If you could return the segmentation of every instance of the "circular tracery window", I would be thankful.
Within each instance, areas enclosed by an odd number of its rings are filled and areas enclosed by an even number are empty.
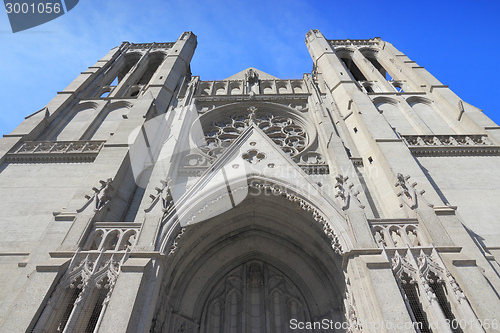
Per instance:
[[[210,122],[206,122],[205,126],[202,124],[204,135],[204,142],[198,146],[203,152],[212,157],[217,157],[249,126],[254,123],[273,141],[286,153],[292,157],[299,155],[305,150],[308,145],[308,137],[303,125],[295,119],[287,117],[283,115],[272,112],[259,110],[253,106],[245,110],[234,111],[230,114],[225,113]]]

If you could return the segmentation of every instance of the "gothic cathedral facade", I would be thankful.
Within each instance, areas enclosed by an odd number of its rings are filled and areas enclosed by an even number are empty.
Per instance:
[[[313,70],[299,79],[280,79],[252,67],[221,81],[205,81],[191,74],[190,63],[197,44],[196,35],[186,31],[173,43],[121,44],[80,75],[43,108],[27,117],[20,126],[0,140],[0,222],[3,232],[0,241],[0,332],[341,332],[500,333],[500,128],[476,107],[465,102],[418,64],[381,38],[361,40],[327,40],[317,29],[306,33],[306,44],[313,61]]]

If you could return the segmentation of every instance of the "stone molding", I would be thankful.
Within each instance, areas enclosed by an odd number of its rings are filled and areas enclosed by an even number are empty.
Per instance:
[[[113,222],[95,222],[93,227],[80,253],[84,253],[86,251],[98,251],[102,252],[115,251],[113,252],[128,251],[135,245],[139,234],[141,223]]]
[[[405,143],[407,145],[414,156],[496,156],[500,155],[500,146],[493,145],[493,143],[489,140],[487,135],[408,135],[402,136]]]
[[[414,218],[408,218],[404,219],[368,219],[375,240],[380,248],[404,248],[409,247],[413,248],[418,247],[428,247],[429,243],[423,233],[419,226],[418,220]]]
[[[93,162],[104,145],[105,141],[26,141],[7,154],[7,161],[13,163],[38,163],[43,162],[48,163]]]
[[[356,39],[350,40],[352,39],[338,40],[327,40],[330,45],[334,47],[339,46],[353,45],[356,46],[375,46],[380,44],[381,40],[379,38],[375,38],[373,39]]]
[[[129,47],[128,49],[131,50],[144,49],[142,50],[153,49],[171,49],[174,45],[176,43],[170,42],[171,43],[166,42],[168,43],[140,43],[136,44],[132,43]]]

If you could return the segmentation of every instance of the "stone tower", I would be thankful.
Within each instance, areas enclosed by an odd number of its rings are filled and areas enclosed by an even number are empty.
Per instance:
[[[16,130],[0,139],[0,221],[3,233],[0,243],[0,332],[246,332],[500,332],[500,222],[500,128],[475,107],[461,100],[447,87],[389,43],[377,38],[366,40],[327,40],[318,30],[309,31],[305,40],[313,61],[313,71],[298,79],[280,79],[251,67],[221,81],[203,81],[190,73],[190,62],[196,46],[196,35],[185,31],[175,43],[122,44],[85,71],[44,108],[27,117]]]

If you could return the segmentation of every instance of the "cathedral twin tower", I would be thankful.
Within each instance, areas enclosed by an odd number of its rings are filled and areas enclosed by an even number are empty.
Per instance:
[[[195,34],[185,31],[175,43],[121,44],[78,76],[66,89],[0,141],[0,222],[3,232],[0,242],[0,332],[416,332],[500,332],[500,191],[500,128],[475,107],[463,101],[418,64],[379,37],[367,40],[327,40],[318,30],[310,30],[305,39],[314,64],[313,71],[298,79],[280,79],[251,67],[221,81],[204,81],[190,73],[190,62],[197,44]]]

